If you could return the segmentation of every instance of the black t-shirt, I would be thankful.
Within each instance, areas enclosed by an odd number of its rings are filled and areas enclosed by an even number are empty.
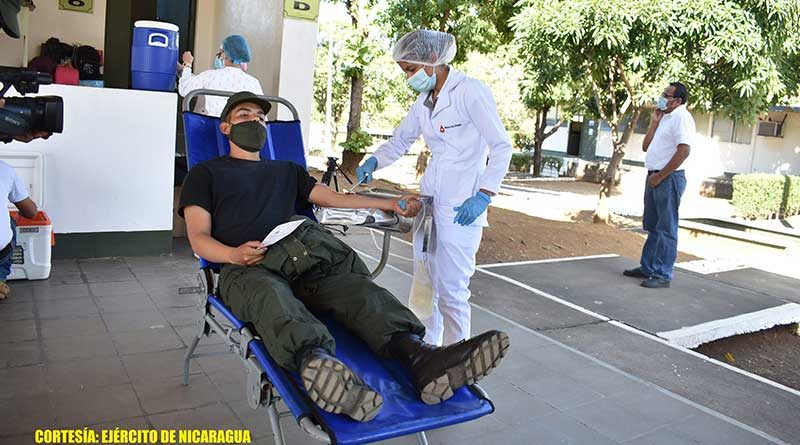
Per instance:
[[[303,207],[309,206],[309,196],[317,181],[300,166],[288,161],[250,161],[225,156],[204,162],[191,169],[184,180],[178,212],[182,218],[185,207],[195,205],[204,208],[212,215],[212,237],[226,245],[236,247],[248,241],[261,241],[276,226],[289,220],[296,212],[296,203]]]

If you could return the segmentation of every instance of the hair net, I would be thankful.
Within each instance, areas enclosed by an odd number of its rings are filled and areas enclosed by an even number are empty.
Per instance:
[[[417,30],[406,34],[396,43],[393,49],[393,59],[397,62],[401,61],[416,64],[431,66],[435,66],[449,63],[454,59],[457,49],[454,35],[447,33],[429,30]]]
[[[234,64],[240,64],[249,62],[251,59],[251,52],[248,44],[244,37],[240,35],[232,35],[225,38],[222,43],[222,48],[224,52],[232,62]]]

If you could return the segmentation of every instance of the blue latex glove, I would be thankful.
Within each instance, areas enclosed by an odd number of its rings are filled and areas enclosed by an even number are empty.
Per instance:
[[[457,213],[453,222],[464,226],[472,224],[480,215],[486,211],[491,199],[487,194],[479,191],[475,196],[469,198],[460,206],[453,208]]]
[[[365,161],[356,169],[356,173],[358,182],[363,183],[370,183],[373,179],[373,172],[377,169],[378,165],[377,158],[371,157]]]

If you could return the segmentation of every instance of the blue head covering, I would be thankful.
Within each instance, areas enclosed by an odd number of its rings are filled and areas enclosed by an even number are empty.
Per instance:
[[[229,59],[236,65],[249,62],[251,59],[251,53],[249,45],[243,36],[239,35],[232,35],[225,38],[222,43],[222,49]]]

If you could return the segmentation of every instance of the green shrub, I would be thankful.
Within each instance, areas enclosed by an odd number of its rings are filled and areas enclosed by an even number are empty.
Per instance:
[[[373,137],[364,130],[359,129],[352,134],[350,139],[340,144],[340,145],[344,150],[356,153],[365,153],[367,147],[370,147],[373,143]]]
[[[512,153],[511,164],[515,169],[517,171],[528,171],[533,162],[533,158],[532,153],[528,152],[521,153]]]
[[[563,165],[563,159],[559,157],[553,156],[547,156],[542,158],[542,165],[550,167],[559,172]]]
[[[733,179],[733,196],[732,203],[742,217],[749,219],[763,219],[784,216],[789,216],[800,213],[800,176],[792,176],[776,174],[766,174],[756,173],[754,174],[738,174]]]

